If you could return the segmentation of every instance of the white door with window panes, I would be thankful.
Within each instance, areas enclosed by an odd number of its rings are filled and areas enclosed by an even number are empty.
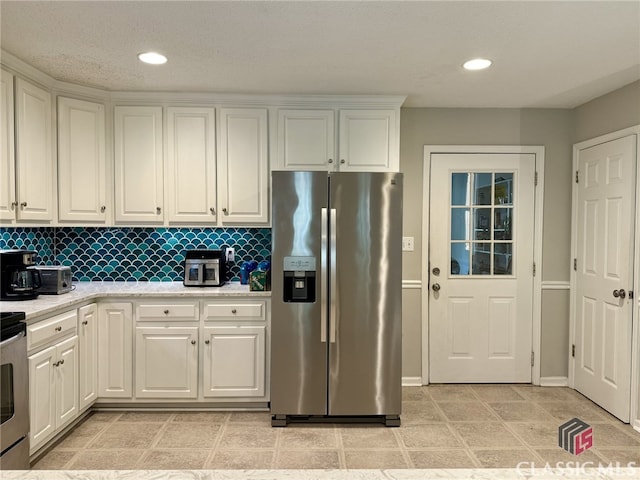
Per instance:
[[[533,280],[534,194],[535,154],[436,154],[431,156],[430,189],[429,290],[429,382],[434,383],[468,383],[531,382]]]

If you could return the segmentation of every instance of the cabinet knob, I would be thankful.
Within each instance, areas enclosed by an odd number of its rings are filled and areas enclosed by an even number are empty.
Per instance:
[[[237,309],[233,308],[235,309],[232,309],[232,313],[235,314],[237,313]]]
[[[208,345],[210,344],[210,340],[205,340],[205,344]]]
[[[87,319],[86,321],[85,319],[83,322],[82,320],[82,325],[87,325],[88,323]]]
[[[169,314],[169,310],[167,309],[165,309],[164,312],[165,315],[168,315]]]
[[[156,209],[156,213],[159,214],[161,214],[162,209],[160,208],[162,207],[157,207]]]
[[[12,203],[11,201],[11,207],[12,211],[14,209],[18,206],[18,202],[17,201],[13,201]]]
[[[57,327],[56,326],[54,330],[57,332],[58,332],[62,331],[62,327],[60,326]]]
[[[59,360],[61,361],[58,363],[63,364],[64,364],[64,359],[61,359],[63,360]]]
[[[344,159],[341,159],[340,162],[341,164],[345,164],[346,163]]]
[[[27,202],[23,202],[20,204],[22,208],[28,207],[27,206]]]
[[[101,206],[100,211],[102,213],[104,213],[106,210],[106,206],[102,205],[104,206]]]
[[[209,209],[212,215],[215,215],[216,212],[214,207],[212,207]]]
[[[191,340],[191,344],[194,345],[196,344],[196,340]]]
[[[224,215],[228,215],[228,211],[227,208],[223,208],[222,210],[223,210]]]
[[[56,367],[60,365],[60,361],[53,363],[53,366]]]
[[[333,159],[329,158],[331,159],[328,159],[328,163],[331,164],[333,163]]]

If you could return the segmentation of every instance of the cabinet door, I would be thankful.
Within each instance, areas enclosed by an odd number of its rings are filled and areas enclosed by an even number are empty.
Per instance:
[[[82,411],[88,407],[97,399],[98,383],[98,374],[97,357],[98,353],[97,336],[98,321],[97,308],[96,304],[91,304],[78,309],[79,329],[78,327],[79,345],[79,409]]]
[[[216,222],[216,176],[215,153],[215,108],[169,107],[167,111],[167,195],[168,221],[173,222],[194,222],[199,223]]]
[[[77,417],[79,411],[78,402],[79,393],[78,386],[78,337],[74,336],[56,345],[56,367],[55,371],[56,381],[56,428],[59,428]]]
[[[335,169],[335,124],[334,119],[335,115],[333,110],[278,110],[277,139],[278,143],[276,164],[281,168],[288,170],[327,170],[331,171]]]
[[[51,96],[48,92],[21,79],[15,79],[16,103],[16,169],[18,197],[18,220],[52,220],[52,188],[53,190]]]
[[[106,192],[107,186],[105,152],[105,112],[104,105],[70,98],[58,97],[58,194],[59,220],[68,221],[105,222],[107,213]]]
[[[29,381],[30,447],[31,454],[55,431],[56,425],[55,390],[55,376],[56,348],[53,346],[29,357]]]
[[[0,200],[0,220],[16,220],[16,207],[17,207],[15,187],[15,161],[14,138],[14,104],[13,75],[3,70],[2,69],[0,83]]]
[[[387,110],[341,110],[339,125],[339,171],[399,171],[399,127],[398,118],[399,114],[397,110],[391,109]]]
[[[98,312],[98,387],[99,397],[129,398],[133,397],[132,384],[133,354],[132,345],[132,305],[128,303],[99,304]]]
[[[222,224],[242,223],[247,224],[268,223],[268,189],[269,181],[267,147],[267,109],[220,108],[218,155],[218,205],[222,210],[220,217]]]
[[[158,327],[136,327],[136,398],[196,398],[198,390],[197,386],[198,378],[197,370],[198,362],[198,327],[168,326]]]
[[[264,326],[217,326],[215,327],[204,327],[205,348],[204,357],[204,397],[261,397],[265,395],[265,352],[266,330]]]
[[[125,107],[121,106],[114,109],[115,177],[115,192],[116,222],[129,223],[163,223],[163,187],[162,142],[162,107]]]

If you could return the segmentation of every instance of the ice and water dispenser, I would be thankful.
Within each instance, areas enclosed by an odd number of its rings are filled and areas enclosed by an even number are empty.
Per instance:
[[[284,281],[283,301],[293,303],[312,303],[316,301],[316,290],[315,286],[316,280],[316,257],[309,257],[296,256],[294,257],[284,257],[284,273],[283,283]]]

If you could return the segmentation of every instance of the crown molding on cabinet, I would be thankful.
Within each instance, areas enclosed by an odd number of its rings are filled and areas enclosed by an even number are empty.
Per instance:
[[[25,77],[51,90],[55,95],[69,95],[80,96],[90,99],[99,99],[121,105],[143,105],[173,104],[205,106],[209,104],[222,106],[231,105],[237,107],[250,106],[254,107],[259,106],[269,107],[276,106],[283,108],[290,107],[325,108],[329,105],[335,108],[353,109],[362,108],[399,108],[404,102],[407,96],[397,95],[321,95],[243,94],[211,92],[123,91],[112,91],[60,81],[38,70],[12,54],[0,49],[0,65],[12,73]]]

